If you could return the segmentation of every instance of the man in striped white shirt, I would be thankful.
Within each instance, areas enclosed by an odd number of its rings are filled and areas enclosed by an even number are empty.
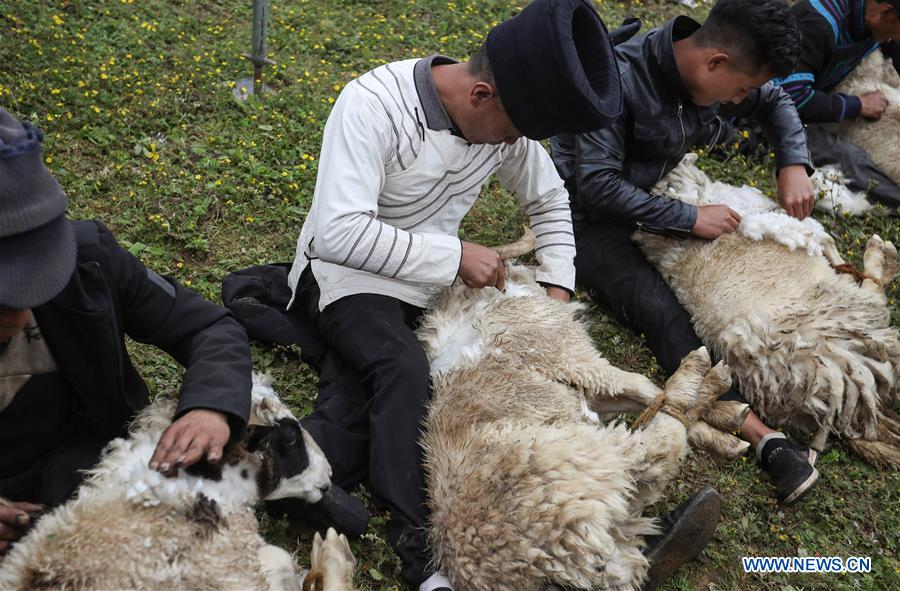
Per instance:
[[[403,578],[426,591],[452,588],[448,578],[430,571],[425,540],[427,519],[421,452],[417,444],[429,391],[429,366],[413,332],[418,318],[439,290],[460,278],[470,287],[504,289],[504,265],[490,248],[458,239],[459,224],[493,174],[518,198],[536,235],[537,277],[551,297],[567,301],[574,286],[574,244],[567,193],[546,150],[537,141],[564,130],[591,130],[602,126],[618,114],[621,104],[618,73],[604,25],[587,0],[537,0],[516,17],[493,29],[478,54],[465,64],[440,55],[385,64],[350,82],[341,93],[326,124],[313,203],[301,231],[289,283],[294,292],[291,309],[311,315],[322,338],[347,363],[342,375],[330,375],[327,366],[322,371],[316,412],[302,422],[332,462],[335,483],[346,488],[368,478],[374,496],[391,510],[390,540],[403,562]],[[347,371],[358,376],[359,388],[347,388]]]

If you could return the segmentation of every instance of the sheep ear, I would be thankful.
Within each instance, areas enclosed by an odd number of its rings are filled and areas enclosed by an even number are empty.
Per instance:
[[[259,448],[272,432],[274,428],[270,426],[251,426],[248,430],[248,437],[246,445],[248,451],[253,452],[257,451]]]

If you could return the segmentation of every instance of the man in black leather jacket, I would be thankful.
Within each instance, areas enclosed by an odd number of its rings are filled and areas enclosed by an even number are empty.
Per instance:
[[[619,321],[643,335],[665,372],[674,373],[683,356],[701,344],[692,327],[690,318],[666,283],[629,237],[637,229],[675,236],[713,239],[738,227],[740,216],[725,205],[696,206],[652,195],[649,190],[693,149],[731,141],[735,116],[758,121],[776,148],[779,202],[789,214],[801,219],[811,214],[814,198],[808,174],[812,171],[803,126],[789,96],[767,81],[792,70],[800,51],[800,33],[785,2],[779,0],[719,0],[704,26],[684,16],[616,47],[622,79],[624,106],[622,115],[611,127],[578,136],[557,136],[553,141],[553,158],[570,191],[576,247],[576,281],[580,286],[592,289],[600,301],[608,306]],[[776,482],[780,502],[793,503],[811,488],[818,475],[813,465],[814,453],[787,440],[783,435],[766,427],[752,412],[742,426],[741,434],[753,445],[762,464]],[[734,389],[725,398],[742,399]]]
[[[129,359],[124,336],[159,347],[186,367],[174,421],[164,432],[149,466],[167,474],[203,459],[216,463],[222,458],[224,444],[242,436],[250,411],[251,361],[246,333],[225,308],[211,303],[171,279],[157,275],[119,245],[111,233],[99,222],[66,220],[66,196],[41,161],[41,133],[0,108],[0,451],[0,558],[30,523],[29,513],[60,504],[69,498],[83,479],[82,470],[93,467],[107,441],[125,434],[128,421],[149,402],[148,388]]]

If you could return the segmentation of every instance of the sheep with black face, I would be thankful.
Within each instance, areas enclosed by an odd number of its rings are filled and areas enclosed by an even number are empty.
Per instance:
[[[331,468],[320,449],[275,394],[267,377],[254,376],[252,424],[243,440],[231,448],[219,465],[201,464],[181,471],[170,479],[146,467],[154,448],[174,413],[175,401],[164,397],[145,409],[133,422],[128,439],[114,439],[73,499],[42,518],[22,541],[18,542],[0,565],[0,588],[7,590],[62,589],[221,589],[300,590],[299,582],[292,558],[284,550],[268,544],[260,537],[253,507],[257,501],[295,497],[314,504],[330,486]]]

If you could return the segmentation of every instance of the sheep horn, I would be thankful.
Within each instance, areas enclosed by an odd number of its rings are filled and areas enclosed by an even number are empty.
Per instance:
[[[512,243],[491,247],[499,255],[501,259],[509,259],[521,256],[530,252],[534,249],[536,240],[534,233],[530,228],[526,227],[523,235],[516,241]]]

